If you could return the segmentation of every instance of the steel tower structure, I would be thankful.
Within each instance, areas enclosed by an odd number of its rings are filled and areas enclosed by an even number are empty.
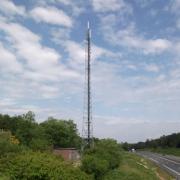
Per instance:
[[[84,110],[83,121],[82,138],[83,139],[82,146],[83,150],[85,148],[89,148],[93,146],[93,132],[92,115],[92,108],[91,91],[91,30],[88,22],[86,35],[86,39],[85,58],[85,84],[84,101]]]

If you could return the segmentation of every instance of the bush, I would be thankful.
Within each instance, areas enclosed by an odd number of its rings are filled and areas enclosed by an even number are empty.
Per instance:
[[[66,163],[59,157],[55,156],[51,154],[38,152],[24,152],[24,153],[12,158],[11,157],[4,167],[4,171],[0,173],[4,172],[4,176],[6,176],[10,178],[11,179],[24,179],[29,180],[33,179],[40,180],[57,180],[55,179],[62,180],[76,180],[74,179],[81,180],[87,180],[91,178],[79,169],[72,167],[72,165]]]
[[[12,136],[10,132],[5,131],[1,131],[0,134],[0,157],[2,157],[9,153],[16,153],[21,151],[22,147],[18,145],[19,143],[17,142],[19,142],[17,138],[14,136]]]
[[[105,139],[97,142],[96,143],[94,148],[85,151],[85,152],[82,159],[82,170],[89,174],[93,174],[94,178],[97,179],[102,179],[103,176],[109,171],[118,167],[120,163],[121,159],[121,150],[119,146],[115,140],[109,139]]]
[[[50,147],[50,146],[49,142],[45,139],[36,138],[38,139],[33,138],[35,139],[32,139],[32,140],[29,146],[32,150],[37,151],[44,151],[52,149]]]
[[[100,179],[108,170],[108,161],[105,160],[97,157],[98,156],[87,155],[83,158],[82,162],[83,166],[82,167],[82,171],[83,169],[86,173],[91,174],[92,174],[95,179]]]

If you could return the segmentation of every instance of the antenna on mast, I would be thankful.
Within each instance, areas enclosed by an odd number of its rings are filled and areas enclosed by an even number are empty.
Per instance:
[[[92,118],[92,110],[91,93],[91,33],[90,24],[88,20],[87,25],[86,41],[85,56],[85,85],[84,102],[84,111],[83,120],[82,137],[83,140],[82,145],[82,151],[84,148],[88,148],[92,147],[93,143],[93,135]]]
[[[90,29],[90,25],[88,20],[87,24],[87,28]]]

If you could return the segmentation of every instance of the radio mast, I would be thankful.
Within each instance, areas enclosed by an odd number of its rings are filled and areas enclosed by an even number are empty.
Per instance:
[[[87,27],[86,38],[85,59],[85,85],[84,102],[84,107],[83,124],[82,137],[83,139],[82,148],[88,148],[92,147],[93,143],[93,134],[92,117],[92,110],[91,93],[91,31],[90,26],[88,21]]]

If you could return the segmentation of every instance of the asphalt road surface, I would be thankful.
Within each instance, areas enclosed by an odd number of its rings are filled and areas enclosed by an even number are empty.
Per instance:
[[[175,177],[176,177],[177,180],[180,180],[180,158],[173,156],[168,156],[164,155],[166,156],[156,153],[149,152],[143,151],[138,151],[137,154],[152,161],[159,166],[167,171]]]

